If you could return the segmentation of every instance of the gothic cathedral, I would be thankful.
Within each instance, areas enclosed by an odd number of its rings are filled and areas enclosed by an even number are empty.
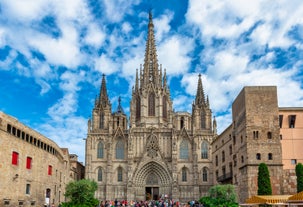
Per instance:
[[[212,114],[209,103],[208,97],[205,97],[200,74],[198,80],[197,93],[192,105],[192,113],[174,111],[166,76],[166,71],[158,64],[152,15],[149,13],[148,34],[143,68],[136,72],[136,78],[132,92],[129,121],[121,105],[120,100],[116,111],[112,112],[111,104],[107,94],[106,81],[104,74],[101,82],[100,95],[96,98],[91,120],[88,121],[88,130],[86,142],[86,178],[95,180],[98,184],[97,198],[101,200],[141,200],[158,199],[165,196],[184,202],[199,198],[204,195],[213,184],[212,160],[211,155],[211,143],[216,135],[216,121],[212,119]]]

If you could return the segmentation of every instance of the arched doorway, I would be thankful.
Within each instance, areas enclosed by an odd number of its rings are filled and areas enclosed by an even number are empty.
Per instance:
[[[146,200],[158,200],[160,196],[159,193],[159,186],[158,179],[157,175],[156,175],[152,172],[147,176],[146,183],[145,191],[146,193]]]
[[[150,162],[145,162],[138,166],[138,171],[136,172],[135,173],[134,177],[133,182],[135,185],[135,199],[138,200],[149,200],[151,199],[156,200],[162,197],[164,194],[171,195],[172,190],[171,186],[172,180],[169,172],[167,168],[163,163],[154,161],[148,161]]]

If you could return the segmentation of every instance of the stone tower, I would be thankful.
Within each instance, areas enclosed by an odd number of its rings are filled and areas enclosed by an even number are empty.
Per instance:
[[[144,62],[137,71],[130,104],[130,122],[128,127],[127,117],[123,110],[119,99],[118,107],[115,112],[111,112],[111,105],[107,93],[105,76],[103,75],[99,97],[96,100],[91,119],[88,125],[88,133],[86,141],[86,178],[95,180],[98,184],[97,198],[101,200],[116,199],[139,200],[158,199],[166,195],[175,200],[179,200],[183,202],[198,198],[205,194],[213,183],[212,172],[211,143],[214,136],[215,129],[212,125],[212,118],[208,100],[205,96],[200,75],[198,80],[197,95],[192,107],[192,115],[188,112],[174,112],[165,70],[158,63],[153,20],[150,12],[149,16],[148,31]]]

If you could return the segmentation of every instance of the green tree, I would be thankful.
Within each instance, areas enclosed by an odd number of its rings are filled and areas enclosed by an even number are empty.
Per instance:
[[[91,180],[83,179],[84,180],[76,181],[72,181],[67,184],[65,196],[68,198],[69,202],[63,203],[62,207],[93,207],[98,205],[98,200],[94,198],[95,191],[97,190],[97,184],[96,182]]]
[[[297,193],[301,192],[302,190],[303,192],[303,167],[302,163],[298,163],[296,166],[295,170],[297,178]]]
[[[270,176],[268,168],[266,164],[264,163],[260,163],[258,169],[258,195],[272,195],[272,190],[270,180]]]
[[[203,205],[205,207],[211,207],[215,206],[220,207],[237,207],[238,205],[236,201],[236,194],[233,185],[227,184],[229,185],[217,185],[210,188],[208,192],[209,194],[209,196],[203,197],[199,200]]]

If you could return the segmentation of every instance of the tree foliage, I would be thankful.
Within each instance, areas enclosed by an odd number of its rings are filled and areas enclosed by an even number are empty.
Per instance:
[[[272,190],[270,180],[270,176],[268,168],[266,164],[265,163],[261,163],[259,164],[258,173],[258,195],[272,195]]]
[[[72,181],[67,184],[65,196],[69,199],[69,202],[63,203],[62,207],[90,207],[97,206],[98,204],[98,200],[94,198],[95,191],[97,190],[97,184],[96,182],[91,180],[83,179],[84,180],[76,181]]]
[[[302,190],[303,192],[303,167],[302,163],[298,163],[296,166],[295,170],[297,178],[297,193],[301,192]]]
[[[233,185],[227,184],[229,185],[217,185],[210,188],[208,194],[209,192],[209,196],[203,197],[199,200],[203,205],[205,207],[211,207],[215,206],[220,207],[237,207],[238,205],[236,202],[236,194]]]

